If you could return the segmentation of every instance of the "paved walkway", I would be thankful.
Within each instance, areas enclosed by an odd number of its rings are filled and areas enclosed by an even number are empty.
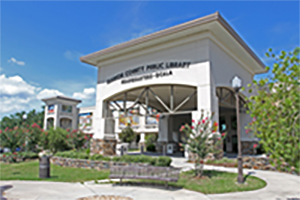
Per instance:
[[[197,192],[189,191],[184,189],[172,190],[167,190],[163,188],[156,188],[133,186],[116,186],[109,184],[91,184],[69,183],[38,181],[0,181],[0,185],[12,184],[13,188],[6,191],[5,197],[12,200],[73,200],[80,197],[99,195],[115,195],[131,197],[135,200],[215,200],[230,200],[234,199],[239,200],[296,200],[296,198],[300,198],[300,177],[293,175],[283,173],[255,170],[244,170],[244,173],[252,172],[254,176],[259,177],[267,181],[267,186],[262,189],[254,191],[211,195],[205,195]],[[185,162],[184,158],[173,158],[172,166],[182,167],[187,170],[193,167],[193,165]],[[205,169],[212,169],[233,172],[237,172],[236,168],[229,168],[209,166],[205,166]]]
[[[214,200],[274,200],[300,200],[300,178],[299,176],[283,173],[269,171],[257,170],[250,170],[244,169],[243,171],[244,175],[249,173],[253,176],[259,177],[267,182],[267,186],[259,190],[246,192],[239,192],[223,194],[206,195],[209,199]],[[194,164],[186,163],[184,159],[178,158],[173,158],[172,165],[178,167],[183,167],[183,170],[187,170],[192,168]],[[237,173],[237,168],[229,168],[205,165],[203,169],[211,169],[220,171],[233,172]],[[297,199],[291,199],[293,198],[299,198]]]

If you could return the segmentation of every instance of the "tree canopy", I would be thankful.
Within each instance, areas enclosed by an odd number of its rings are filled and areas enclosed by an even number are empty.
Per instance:
[[[247,132],[252,131],[260,140],[260,144],[268,155],[276,161],[277,166],[282,166],[283,162],[286,169],[279,169],[282,170],[295,170],[299,172],[300,152],[300,115],[299,111],[300,105],[300,86],[299,47],[290,52],[281,51],[279,55],[272,54],[272,49],[269,49],[269,52],[265,54],[275,60],[270,76],[254,82],[248,85],[250,92],[256,91],[257,94],[250,97],[247,105],[249,109],[249,113],[253,117],[253,121],[249,124]]]
[[[0,123],[0,129],[3,130],[8,127],[9,128],[11,129],[17,126],[19,127],[22,126],[29,126],[35,123],[41,127],[43,127],[44,113],[44,108],[42,112],[38,112],[34,109],[27,113],[24,111],[18,112],[9,116],[3,117]],[[27,117],[26,119],[23,119],[23,117],[26,113]]]

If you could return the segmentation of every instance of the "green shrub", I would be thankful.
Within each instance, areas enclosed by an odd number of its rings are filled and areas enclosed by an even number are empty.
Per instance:
[[[25,136],[22,131],[24,130],[19,128],[20,127],[16,127],[12,129],[6,128],[4,131],[0,130],[0,146],[8,148],[13,152],[17,150],[15,149],[21,146],[25,146]]]
[[[98,154],[90,155],[83,152],[80,152],[72,150],[72,151],[58,152],[54,155],[60,157],[78,159],[87,159],[91,160],[108,161],[120,162],[131,163],[146,163],[150,165],[157,166],[170,166],[171,162],[172,162],[171,158],[165,156],[157,157],[159,158],[142,155],[133,155],[115,156],[111,158],[109,157]]]
[[[136,139],[136,134],[130,126],[127,126],[127,127],[123,129],[120,135],[120,138],[122,142],[129,143],[129,144],[134,141],[135,137]]]
[[[146,134],[145,140],[146,140],[145,142],[147,150],[148,151],[154,152],[156,151],[155,144],[157,140],[157,136],[158,138],[157,134],[148,134],[147,136]]]
[[[156,158],[155,166],[170,166],[170,165],[172,161],[173,160],[169,157],[164,156],[160,156],[160,158],[159,156],[157,160]]]
[[[23,159],[23,160],[28,159],[34,159],[38,158],[38,153],[32,152],[21,152],[19,153],[20,155]]]
[[[45,141],[44,149],[51,149],[49,150],[53,153],[55,153],[59,151],[63,151],[71,149],[68,144],[67,142],[67,138],[68,132],[64,129],[57,127],[55,128],[57,129],[51,128],[49,131],[44,137]]]
[[[107,161],[111,161],[111,158],[110,157],[106,157],[102,155],[98,154],[95,154],[91,156],[90,155],[89,159],[94,160],[100,160]]]
[[[25,147],[26,151],[29,151],[38,152],[40,149],[37,148],[37,144],[40,142],[42,133],[43,133],[43,129],[41,129],[41,128],[38,124],[34,123],[28,128],[30,129],[25,129],[25,132],[22,133],[25,134],[25,140],[27,141],[27,145]]]
[[[23,161],[26,159],[34,159],[38,158],[38,154],[34,152],[12,152],[14,153],[8,152],[10,153],[5,153],[0,156],[2,156],[2,160],[5,162],[12,163]]]
[[[150,144],[146,146],[147,151],[154,152],[156,151],[156,148],[154,144]]]
[[[67,129],[67,130],[57,127],[56,129],[52,128],[48,131],[41,134],[40,146],[44,149],[50,149],[51,153],[55,153],[59,151],[64,151],[73,149],[74,150],[79,150],[85,147],[88,147],[91,136],[92,135],[86,134],[82,132],[77,130],[73,130]]]

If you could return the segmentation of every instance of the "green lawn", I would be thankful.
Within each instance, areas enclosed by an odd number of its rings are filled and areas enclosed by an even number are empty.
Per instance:
[[[84,169],[67,167],[63,167],[51,164],[50,171],[51,178],[45,179],[39,179],[39,165],[38,161],[30,161],[26,162],[8,164],[0,163],[0,180],[42,180],[47,181],[70,182],[80,182],[84,181],[93,180],[107,179],[109,175],[109,171],[107,170],[98,171],[93,169]]]
[[[30,161],[26,162],[9,164],[0,163],[0,180],[44,180],[48,181],[71,182],[79,182],[93,180],[107,179],[110,171],[106,170],[99,171],[91,169],[82,169],[78,168],[62,167],[55,165],[51,165],[51,178],[47,179],[42,179],[38,178],[39,169],[39,165],[38,161]],[[170,182],[169,185],[174,187],[187,189],[207,194],[225,193],[229,192],[246,191],[254,190],[262,188],[266,186],[265,181],[252,176],[247,177],[245,184],[237,184],[237,174],[217,171],[204,171],[204,178],[199,179],[195,178],[193,171],[189,171],[180,174],[180,180],[176,183]],[[130,180],[125,182],[140,185],[141,183],[146,184],[164,185],[164,182],[147,180]]]
[[[266,182],[256,177],[251,176],[247,177],[245,184],[237,184],[237,174],[233,173],[224,172],[216,171],[204,171],[204,176],[206,177],[200,179],[194,178],[194,171],[189,171],[187,172],[181,173],[180,178],[176,183],[171,182],[167,185],[179,188],[183,188],[199,192],[206,194],[212,194],[223,193],[243,191],[257,190],[266,186]],[[150,184],[150,183],[158,185],[164,185],[164,182],[159,181],[139,180],[131,180],[124,183],[138,184],[142,182],[145,183]]]

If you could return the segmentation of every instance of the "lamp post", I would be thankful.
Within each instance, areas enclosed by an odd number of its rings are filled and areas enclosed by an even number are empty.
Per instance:
[[[232,87],[233,87],[235,91],[236,106],[236,110],[237,128],[238,148],[238,179],[237,177],[238,183],[243,183],[244,181],[242,164],[243,160],[242,159],[241,139],[240,126],[239,107],[239,97],[238,93],[242,86],[242,80],[237,76],[235,76],[232,80]]]
[[[22,116],[23,122],[23,132],[25,129],[25,123],[27,118],[27,114],[26,113]],[[27,150],[27,141],[28,143],[27,138],[27,133],[24,134],[26,134],[25,139],[25,150],[27,153],[28,148]]]

